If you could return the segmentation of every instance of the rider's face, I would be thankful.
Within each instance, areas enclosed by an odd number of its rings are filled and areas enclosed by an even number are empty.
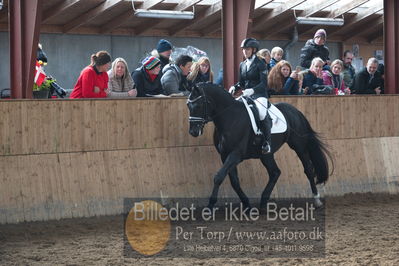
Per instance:
[[[245,47],[247,48],[242,48],[243,54],[246,59],[250,58],[252,56],[253,48],[249,47]]]

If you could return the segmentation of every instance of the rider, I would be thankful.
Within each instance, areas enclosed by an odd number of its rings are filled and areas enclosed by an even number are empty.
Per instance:
[[[268,104],[267,100],[268,96],[266,89],[267,85],[267,67],[264,62],[257,57],[256,54],[259,49],[259,42],[253,38],[247,38],[242,41],[241,46],[245,60],[240,63],[240,78],[239,83],[231,87],[229,91],[230,93],[234,93],[238,84],[243,90],[243,96],[251,97],[252,99],[263,98],[266,106],[264,107],[268,108]],[[272,121],[267,111],[265,119],[260,121],[260,129],[264,137],[264,141],[262,145],[262,153],[266,154],[271,152],[271,131]]]

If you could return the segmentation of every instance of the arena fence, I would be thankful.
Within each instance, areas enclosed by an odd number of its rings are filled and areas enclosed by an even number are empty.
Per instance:
[[[123,197],[208,197],[211,191],[214,175],[221,165],[220,160],[212,144],[213,124],[205,126],[205,135],[195,139],[188,134],[188,112],[185,98],[173,99],[65,100],[18,100],[0,101],[0,224],[78,217],[118,214],[123,211]],[[320,132],[330,147],[335,158],[335,170],[328,183],[321,190],[322,196],[339,195],[352,192],[399,193],[399,170],[396,163],[399,156],[399,96],[356,96],[334,97],[325,96],[272,98],[273,102],[289,102],[303,112],[315,130]],[[310,188],[299,159],[286,144],[275,156],[282,174],[271,197],[307,197],[311,195]],[[259,197],[268,180],[267,172],[258,160],[249,160],[240,165],[239,174],[243,190],[251,197]],[[235,196],[227,178],[220,189],[220,196]]]

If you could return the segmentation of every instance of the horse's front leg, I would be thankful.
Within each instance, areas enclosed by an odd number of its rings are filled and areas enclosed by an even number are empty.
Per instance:
[[[228,155],[224,161],[222,168],[218,171],[214,177],[214,185],[211,196],[210,196],[208,208],[213,208],[216,202],[217,202],[217,198],[220,185],[221,185],[225,178],[232,168],[236,167],[241,161],[241,158],[238,152],[233,151],[233,152]]]

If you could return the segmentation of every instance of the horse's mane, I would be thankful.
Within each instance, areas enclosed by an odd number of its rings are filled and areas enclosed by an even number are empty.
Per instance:
[[[232,96],[226,89],[219,85],[208,82],[201,82],[196,85],[199,87],[199,88],[204,90],[205,94],[209,95],[213,95],[218,98],[224,98],[234,100],[234,99]]]

